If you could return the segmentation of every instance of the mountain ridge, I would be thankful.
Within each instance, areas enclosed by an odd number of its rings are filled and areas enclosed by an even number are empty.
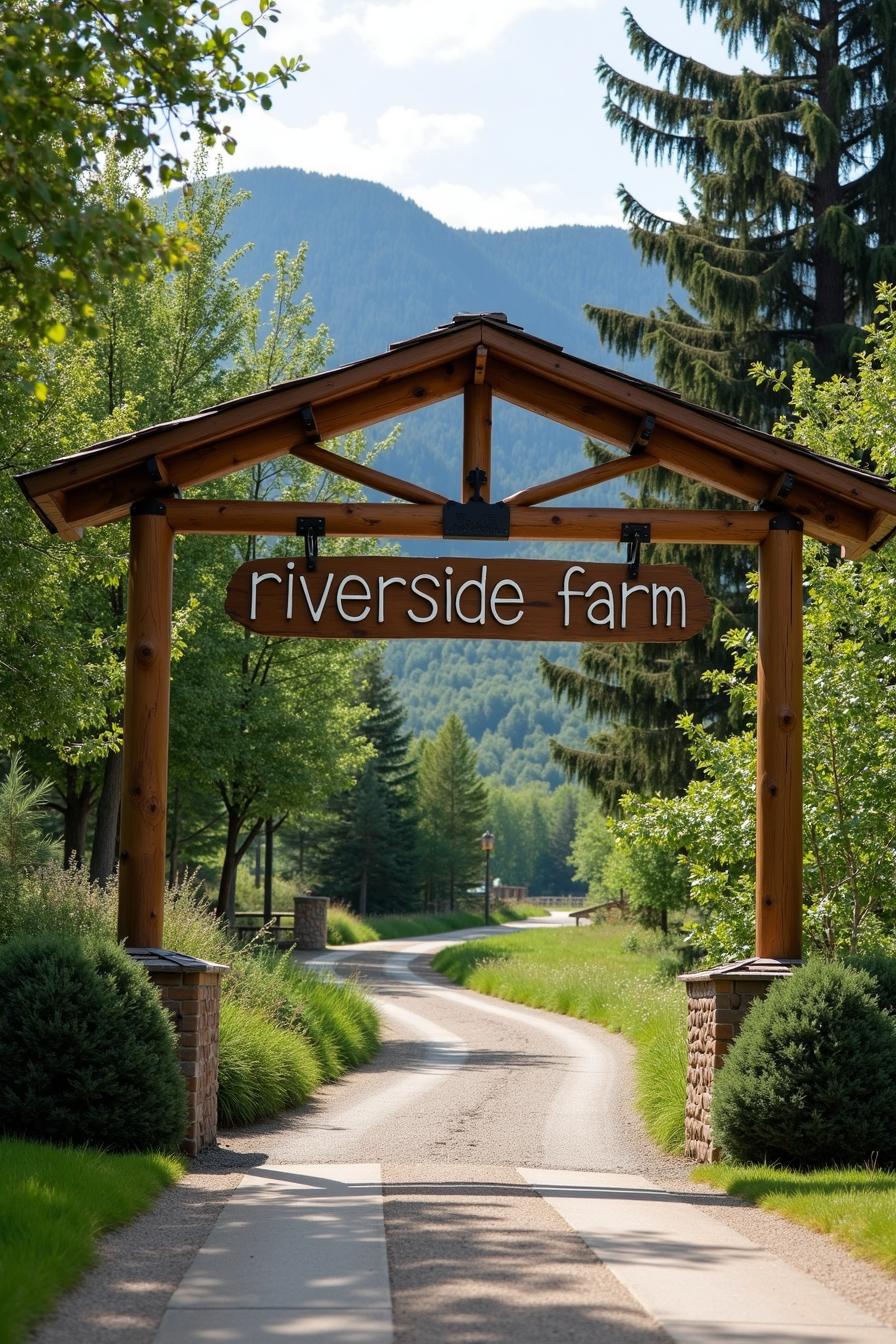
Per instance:
[[[308,243],[304,285],[336,344],[331,365],[349,363],[446,324],[459,312],[500,312],[533,335],[560,345],[571,354],[643,377],[651,376],[646,361],[621,361],[602,348],[581,307],[586,301],[647,311],[665,298],[667,286],[662,268],[642,266],[625,231],[611,226],[561,225],[500,232],[454,229],[388,187],[356,179],[265,167],[231,174],[236,188],[252,194],[229,218],[233,246],[255,245],[235,266],[236,277],[249,284],[271,269],[275,252]],[[580,742],[586,728],[582,715],[556,703],[539,675],[537,644],[502,643],[499,656],[487,642],[453,641],[440,644],[411,641],[390,644],[386,660],[415,732],[433,733],[444,714],[455,708],[481,747],[481,769],[507,783],[538,779],[559,784],[562,773],[549,759],[548,738],[559,734]],[[492,497],[583,467],[582,435],[497,400],[494,405]],[[420,482],[453,498],[458,496],[462,414],[460,398],[409,414],[396,444],[376,460],[384,470]],[[612,482],[564,501],[608,505],[617,504],[623,484]],[[404,547],[409,552],[450,554],[470,547],[442,542]],[[532,554],[532,546],[488,544],[489,554]],[[592,547],[565,547],[565,553],[594,557]],[[574,661],[575,647],[566,645],[563,660]],[[391,425],[371,428],[371,440]]]

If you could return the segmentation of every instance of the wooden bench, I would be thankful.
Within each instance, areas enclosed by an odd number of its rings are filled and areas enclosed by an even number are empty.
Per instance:
[[[600,909],[604,908],[602,905],[598,904],[590,907],[585,907],[572,911],[568,912],[569,917],[574,918],[576,922],[576,927],[579,927],[580,918],[591,915]]]

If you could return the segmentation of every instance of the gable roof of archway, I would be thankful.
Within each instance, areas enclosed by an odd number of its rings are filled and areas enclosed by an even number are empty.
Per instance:
[[[125,517],[133,501],[198,485],[289,451],[349,476],[351,463],[319,447],[321,442],[463,393],[471,385],[487,383],[496,397],[561,423],[624,451],[619,465],[604,470],[603,479],[638,468],[632,454],[750,502],[787,509],[801,517],[808,534],[843,546],[853,558],[884,542],[896,529],[896,493],[885,479],[744,426],[735,419],[682,400],[673,392],[571,355],[513,325],[500,314],[463,314],[433,332],[394,344],[387,352],[209,408],[199,414],[116,438],[17,477],[21,489],[47,526],[69,540],[83,529]],[[412,487],[403,498],[440,503],[444,498],[422,487]],[[554,498],[572,486],[550,492],[523,491],[519,504]],[[388,490],[391,478],[381,474],[381,488]]]

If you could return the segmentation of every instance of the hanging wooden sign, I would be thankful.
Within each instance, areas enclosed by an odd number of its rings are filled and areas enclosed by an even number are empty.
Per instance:
[[[642,566],[634,579],[625,564],[597,564],[507,559],[372,557],[320,557],[310,572],[303,557],[256,560],[243,565],[231,578],[224,607],[233,620],[253,631],[267,635],[324,638],[477,638],[558,641],[683,641],[697,633],[709,619],[709,604],[701,584],[683,566]]]

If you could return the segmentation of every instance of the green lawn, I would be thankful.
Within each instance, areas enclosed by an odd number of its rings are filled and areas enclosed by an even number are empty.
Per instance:
[[[896,1272],[896,1172],[871,1171],[864,1169],[837,1169],[798,1173],[762,1166],[738,1166],[719,1164],[697,1168],[693,1173],[694,1180],[712,1186],[828,1235],[859,1256],[875,1262],[889,1272]]]
[[[185,1166],[178,1158],[157,1154],[111,1155],[87,1149],[62,1148],[15,1140],[0,1141],[0,1344],[19,1344],[30,1326],[48,1311],[57,1297],[74,1284],[93,1260],[96,1238],[103,1232],[129,1220],[147,1208],[159,1192],[182,1175]]]
[[[650,1133],[666,1150],[679,1151],[683,1148],[686,1068],[686,1015],[683,989],[663,971],[661,944],[655,936],[618,925],[599,925],[575,929],[526,931],[513,936],[464,944],[440,952],[432,964],[456,982],[486,994],[592,1021],[624,1034],[637,1045],[638,1098]]]
[[[483,926],[483,916],[470,911],[458,911],[435,914],[414,913],[379,916],[369,916],[363,921],[347,908],[338,905],[330,907],[328,918],[328,944],[332,946],[346,945],[360,942],[421,936]],[[545,914],[544,908],[538,905],[524,904],[511,907],[498,906],[491,912],[491,923],[500,924]]]

